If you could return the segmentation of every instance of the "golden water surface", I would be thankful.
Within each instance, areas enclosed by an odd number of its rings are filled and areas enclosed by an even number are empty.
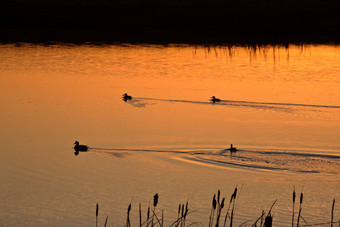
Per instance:
[[[228,47],[116,45],[91,46],[49,45],[0,45],[0,174],[1,186],[0,224],[6,226],[93,226],[95,222],[95,204],[100,203],[100,221],[103,226],[106,217],[117,226],[124,226],[127,205],[132,202],[132,225],[138,225],[138,203],[141,202],[145,212],[155,193],[160,195],[159,209],[165,211],[165,223],[171,224],[176,218],[178,204],[189,200],[190,209],[197,211],[190,215],[191,221],[206,226],[209,220],[211,199],[219,188],[228,201],[236,185],[241,190],[234,222],[240,224],[249,220],[250,226],[278,198],[273,210],[275,224],[289,226],[291,219],[291,195],[294,185],[299,193],[303,188],[305,198],[304,218],[311,223],[329,222],[332,199],[340,197],[340,91],[340,47],[332,45],[276,47]],[[75,139],[91,147],[89,151],[75,156],[72,147]],[[225,149],[232,144],[240,150],[232,156]],[[121,98],[125,92],[133,98],[125,103]],[[215,103],[209,101],[212,95],[222,100]],[[335,217],[340,219],[340,211],[336,208]]]

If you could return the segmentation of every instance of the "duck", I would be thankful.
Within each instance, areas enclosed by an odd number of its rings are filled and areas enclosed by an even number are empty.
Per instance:
[[[123,93],[122,99],[126,102],[128,101],[126,100],[131,100],[132,98],[132,96],[130,96],[126,93],[124,95]]]
[[[232,144],[231,143],[230,148],[226,149],[229,150],[231,154],[237,151],[237,148],[232,146],[234,145]]]
[[[216,96],[212,96],[210,101],[214,102],[213,103],[221,101],[220,99],[215,97]]]
[[[79,143],[80,142],[76,141],[75,140],[74,145],[75,143],[74,150],[77,152],[81,151],[84,152],[88,151],[89,147],[86,145],[79,145]]]

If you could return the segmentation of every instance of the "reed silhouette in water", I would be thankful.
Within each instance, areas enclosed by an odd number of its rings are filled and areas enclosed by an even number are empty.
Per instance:
[[[129,96],[126,92],[125,94],[123,94],[122,98],[126,103],[127,101],[132,99],[132,96]]]
[[[220,102],[221,100],[220,99],[215,97],[216,96],[212,96],[210,101],[214,103],[216,102]]]
[[[75,144],[74,149],[75,151],[75,155],[78,155],[80,151],[81,152],[87,152],[89,148],[87,145],[80,145],[78,141],[75,141],[74,144]]]

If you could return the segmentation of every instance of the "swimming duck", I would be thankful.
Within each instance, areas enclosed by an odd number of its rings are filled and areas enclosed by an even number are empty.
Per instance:
[[[221,101],[220,99],[215,97],[216,96],[212,96],[210,101],[214,102],[213,103]]]
[[[132,96],[130,96],[126,93],[124,94],[123,94],[122,98],[126,103],[127,100],[131,100],[132,98]]]
[[[229,150],[231,154],[232,154],[232,153],[237,151],[236,147],[233,147],[233,143],[232,145],[231,143],[230,148],[226,149]]]
[[[74,149],[76,152],[83,151],[84,152],[88,151],[88,148],[90,148],[86,145],[79,145],[79,143],[80,142],[76,141],[73,143],[75,144]]]

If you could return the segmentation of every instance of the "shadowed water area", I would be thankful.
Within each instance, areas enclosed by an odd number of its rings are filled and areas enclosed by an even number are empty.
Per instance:
[[[188,202],[191,212],[186,224],[196,222],[201,226],[208,226],[212,196],[219,188],[228,201],[236,186],[239,190],[234,217],[235,227],[247,221],[246,226],[251,226],[261,214],[262,210],[268,210],[276,199],[272,212],[274,226],[291,226],[292,200],[293,187],[299,193],[303,190],[304,196],[302,216],[310,224],[330,221],[332,199],[340,200],[340,147],[339,143],[340,127],[340,48],[332,45],[286,46],[247,46],[133,45],[49,45],[10,44],[0,46],[0,154],[0,196],[0,226],[95,226],[95,205],[99,203],[99,226],[103,226],[107,215],[109,225],[124,226],[128,204],[132,205],[130,216],[132,226],[138,226],[138,204],[142,204],[143,220],[155,193],[159,194],[158,211],[164,210],[164,222],[167,227],[176,220],[178,204]],[[83,146],[76,156],[72,145],[76,140]],[[333,219],[339,221],[340,211],[336,202]],[[230,153],[230,144],[237,148],[237,152]],[[211,96],[220,100],[212,103]],[[132,97],[124,98],[124,93]]]

